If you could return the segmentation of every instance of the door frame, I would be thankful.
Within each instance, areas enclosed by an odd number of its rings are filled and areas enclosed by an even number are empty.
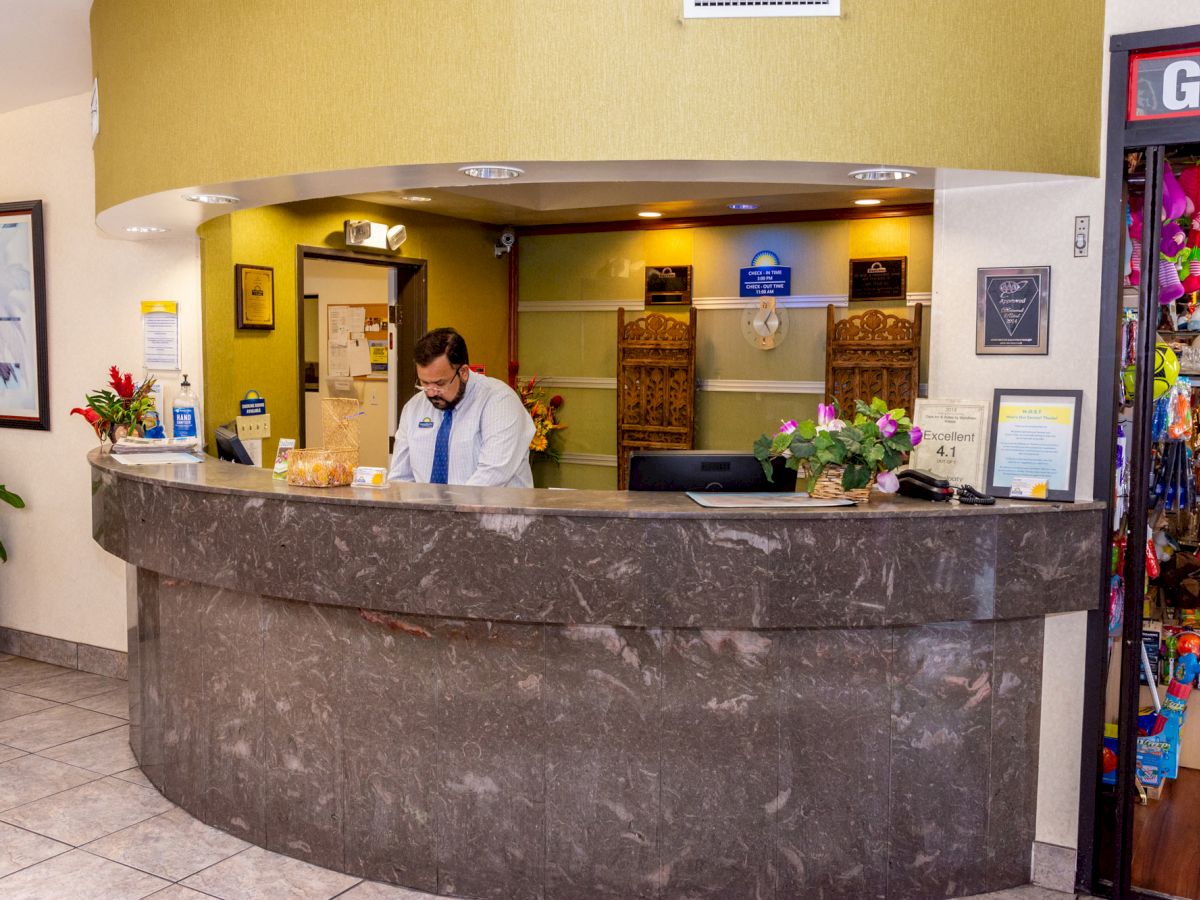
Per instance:
[[[1098,604],[1087,613],[1087,641],[1085,658],[1076,890],[1119,900],[1152,898],[1132,884],[1134,789],[1139,680],[1144,564],[1139,539],[1127,548],[1120,693],[1117,784],[1115,802],[1113,879],[1101,879],[1099,854],[1105,811],[1099,785],[1109,663],[1107,625],[1110,558],[1102,553]],[[1119,353],[1118,319],[1123,287],[1119,266],[1123,261],[1125,209],[1123,164],[1128,149],[1147,149],[1147,171],[1156,173],[1166,145],[1200,142],[1200,122],[1197,118],[1126,122],[1129,53],[1139,50],[1200,45],[1200,25],[1176,28],[1114,35],[1109,40],[1109,93],[1106,114],[1105,205],[1098,358],[1093,497],[1111,497],[1116,446],[1116,398]],[[1132,473],[1127,533],[1140,535],[1145,528],[1148,469],[1149,416],[1154,405],[1149,385],[1142,385],[1157,334],[1154,329],[1140,328],[1137,355],[1138,386],[1130,438]],[[1158,280],[1153,277],[1141,279],[1138,302],[1140,320],[1145,323],[1158,314]],[[1157,260],[1156,199],[1152,199],[1143,223],[1143,260]],[[1147,197],[1158,198],[1157,175],[1147,178]],[[1154,263],[1143,263],[1154,273]]]
[[[403,393],[399,373],[401,356],[410,355],[415,342],[427,329],[427,303],[428,261],[420,258],[389,256],[317,246],[297,245],[296,252],[297,353],[298,417],[299,424],[297,446],[305,447],[306,425],[304,375],[304,353],[305,341],[304,318],[305,291],[304,286],[304,265],[306,260],[319,259],[392,268],[396,277],[396,298],[389,300],[389,323],[396,326],[395,345],[389,344],[389,365],[395,358],[397,366],[395,409],[399,410]],[[389,434],[389,454],[394,436]],[[394,336],[389,332],[389,342]]]

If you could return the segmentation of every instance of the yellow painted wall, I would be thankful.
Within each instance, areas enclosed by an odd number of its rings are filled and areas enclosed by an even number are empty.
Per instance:
[[[523,375],[614,378],[616,373],[616,313],[608,311],[539,311],[537,305],[559,301],[625,301],[636,307],[643,302],[645,265],[693,265],[694,298],[737,298],[740,272],[759,250],[773,250],[791,270],[794,295],[846,295],[851,257],[907,256],[909,293],[931,292],[933,223],[931,216],[522,237],[520,243],[520,367]],[[776,349],[761,352],[743,337],[743,309],[700,309],[697,316],[697,377],[701,379],[824,382],[826,310],[822,309],[787,309],[788,335]],[[819,394],[697,391],[696,447],[703,449],[750,449],[754,439],[782,419],[815,415]],[[566,401],[560,417],[569,427],[560,434],[560,447],[569,454],[616,454],[614,389],[554,386]],[[541,465],[535,475],[538,484],[581,488],[616,487],[616,469],[571,463]],[[838,316],[881,307],[911,317],[904,303],[879,304],[857,303],[849,310],[838,310]],[[929,308],[925,310],[921,380],[927,381],[929,365]],[[684,317],[684,311],[661,308],[653,310]]]
[[[499,4],[490,0],[220,0],[95,0],[91,13],[93,64],[100,83],[101,129],[95,145],[97,211],[167,189],[265,177],[366,167],[483,160],[613,160],[668,159],[853,161],[1097,175],[1103,0],[887,0],[842,0],[842,18],[681,20],[681,0],[524,0]]]
[[[428,260],[428,327],[449,325],[458,328],[467,340],[473,362],[485,364],[489,374],[503,376],[507,373],[507,260],[494,258],[492,247],[498,231],[490,226],[336,198],[239,211],[210,221],[200,227],[205,360],[205,432],[211,441],[214,427],[235,417],[239,401],[250,387],[264,394],[272,420],[272,439],[264,443],[264,464],[272,463],[278,438],[298,436],[299,410],[296,249],[298,245],[344,249],[343,222],[347,217],[406,224],[408,238],[398,255]],[[276,329],[272,331],[235,330],[234,266],[239,263],[274,267]]]

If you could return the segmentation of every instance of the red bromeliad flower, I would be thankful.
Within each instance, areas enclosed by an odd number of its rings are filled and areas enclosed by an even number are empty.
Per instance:
[[[131,373],[126,373],[122,374],[116,365],[110,366],[110,384],[119,397],[126,399],[132,398],[136,388]]]
[[[91,425],[98,436],[100,436],[106,424],[101,419],[98,413],[93,408],[77,408],[71,409],[71,414],[78,414],[84,417],[87,422]]]
[[[550,407],[556,409],[562,406],[563,402],[563,398],[559,395],[555,395],[550,398],[549,403]]]

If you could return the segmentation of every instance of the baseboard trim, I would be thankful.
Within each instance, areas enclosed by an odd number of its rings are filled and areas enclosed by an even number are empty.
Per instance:
[[[1077,860],[1078,855],[1076,849],[1035,841],[1032,847],[1031,874],[1031,882],[1041,887],[1074,895]]]
[[[123,679],[128,677],[128,653],[0,626],[0,653],[6,653],[94,674]]]

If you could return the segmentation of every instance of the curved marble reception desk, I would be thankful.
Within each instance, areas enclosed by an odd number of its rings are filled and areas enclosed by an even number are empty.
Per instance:
[[[999,504],[990,508],[952,508],[899,498],[848,508],[778,512],[705,510],[676,495],[416,486],[320,490],[287,487],[264,471],[213,461],[194,466],[130,468],[93,453],[93,527],[100,546],[137,567],[129,598],[132,745],[147,775],[163,793],[201,819],[262,846],[333,868],[434,893],[470,897],[957,897],[1027,882],[1036,803],[1043,622],[1045,615],[1096,605],[1104,515],[1102,504]]]

